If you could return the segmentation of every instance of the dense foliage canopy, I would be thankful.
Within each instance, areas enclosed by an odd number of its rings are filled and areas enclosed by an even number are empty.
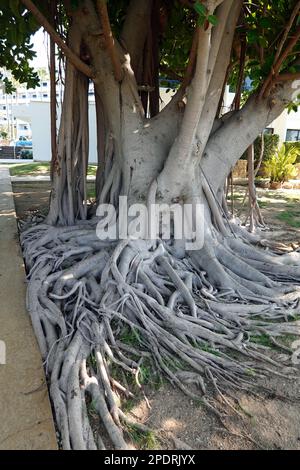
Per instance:
[[[295,0],[251,0],[245,2],[237,28],[232,55],[232,61],[228,77],[233,85],[238,85],[241,68],[252,81],[252,90],[257,89],[273,70],[283,48],[293,41],[294,43],[279,67],[279,72],[292,73],[298,73],[299,67],[296,61],[296,53],[298,49],[300,32],[300,24],[298,14],[294,19],[290,28],[286,29],[296,4]],[[207,21],[204,5],[199,1],[179,0],[155,0],[152,18],[153,25],[152,30],[156,33],[159,49],[159,73],[161,77],[180,80],[184,76],[192,41],[193,31],[197,23]],[[32,36],[37,30],[39,26],[34,18],[26,9],[20,0],[10,0],[0,4],[0,68],[9,70],[18,82],[27,83],[30,88],[38,83],[37,75],[28,62],[36,55],[32,49]],[[65,1],[61,0],[45,1],[35,0],[35,4],[47,19],[51,18],[51,4],[55,4],[55,29],[66,38],[72,10],[80,7],[80,0]],[[118,38],[130,0],[108,1],[108,8],[113,32]],[[215,22],[217,18],[211,17],[208,21]],[[8,92],[10,87],[6,81]]]

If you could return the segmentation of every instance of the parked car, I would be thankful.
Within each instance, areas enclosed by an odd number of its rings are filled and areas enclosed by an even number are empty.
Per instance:
[[[23,148],[20,152],[19,154],[19,158],[21,159],[25,159],[28,160],[33,159],[33,153],[32,149],[27,149]]]

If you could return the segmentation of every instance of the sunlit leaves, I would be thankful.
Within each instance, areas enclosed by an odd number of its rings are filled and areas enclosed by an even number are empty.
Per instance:
[[[236,32],[235,43],[233,50],[231,74],[229,79],[231,84],[236,84],[238,79],[241,53],[241,43],[246,42],[247,49],[246,53],[245,76],[250,78],[253,88],[248,94],[260,87],[262,82],[270,73],[272,69],[277,49],[292,11],[295,5],[295,0],[246,0],[244,4]],[[160,60],[161,67],[160,76],[168,79],[184,76],[192,42],[194,32],[197,25],[206,28],[217,25],[219,15],[218,10],[213,12],[208,10],[204,1],[198,0],[187,2],[176,0],[159,0],[159,22],[155,34],[159,34]],[[5,68],[12,71],[13,77],[32,86],[37,82],[37,76],[27,63],[34,55],[31,46],[31,37],[38,28],[33,16],[26,11],[20,0],[0,1],[0,67]],[[108,0],[108,9],[114,36],[118,38],[120,34],[130,0]],[[300,48],[300,43],[286,59],[279,71],[293,73],[298,70],[295,61]],[[66,38],[69,23],[66,19],[62,0],[58,0],[60,25],[59,30]],[[39,9],[47,16],[48,1],[34,0]],[[296,18],[287,40],[290,40],[300,22],[300,15]],[[82,0],[70,0],[69,4],[74,9],[81,5]],[[166,70],[170,70],[174,73],[169,76]]]
[[[210,23],[214,26],[216,26],[218,22],[218,18],[214,15],[208,15],[207,19],[209,22]]]
[[[208,11],[204,4],[198,1],[194,4],[194,9],[198,15],[198,19],[197,21],[199,26],[203,26],[211,24],[214,26],[218,23],[218,19],[216,16],[212,14],[208,14]]]
[[[275,56],[296,3],[294,0],[257,0],[244,2],[243,13],[244,17],[240,20],[236,35],[236,44],[240,44],[244,37],[246,40],[247,50],[246,54],[245,76],[250,78],[252,83],[252,93],[260,87],[262,83],[270,74],[274,65]],[[299,56],[299,43],[287,57],[282,64],[279,73],[292,72],[296,67],[295,62]],[[234,51],[232,74],[229,81],[233,85],[237,83],[239,66],[240,50],[237,46]],[[300,17],[296,17],[282,50],[283,52],[287,44],[294,35]]]

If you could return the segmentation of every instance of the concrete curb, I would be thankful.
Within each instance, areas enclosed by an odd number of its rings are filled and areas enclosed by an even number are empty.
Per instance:
[[[0,338],[2,354],[0,358],[0,450],[40,450],[57,449],[57,442],[46,381],[42,365],[42,361],[25,303],[26,293],[26,281],[23,260],[19,245],[15,210],[11,182],[8,169],[0,167]]]

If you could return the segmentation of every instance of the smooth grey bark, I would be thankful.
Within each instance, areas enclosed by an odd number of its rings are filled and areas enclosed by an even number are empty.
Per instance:
[[[85,0],[85,16],[74,16],[74,21],[89,51],[96,76],[94,80],[97,98],[101,104],[102,118],[97,122],[104,127],[98,130],[98,135],[106,143],[100,143],[103,178],[98,174],[97,181],[103,188],[96,187],[100,202],[116,202],[119,195],[128,195],[131,201],[145,200],[153,180],[158,182],[156,195],[158,199],[167,202],[174,200],[185,201],[196,198],[204,200],[202,189],[203,173],[211,185],[213,192],[217,194],[235,163],[260,132],[282,111],[294,92],[293,84],[278,85],[276,92],[270,99],[256,103],[256,97],[252,97],[242,110],[233,114],[215,126],[217,118],[216,114],[226,72],[229,61],[234,29],[241,7],[241,2],[236,2],[232,6],[232,0],[223,0],[217,11],[223,22],[211,33],[210,29],[204,33],[206,40],[204,60],[202,50],[199,48],[195,80],[185,98],[187,102],[184,110],[178,108],[178,98],[182,100],[184,96],[180,90],[177,96],[159,116],[149,120],[145,119],[141,102],[138,94],[137,85],[128,54],[116,43],[124,76],[121,83],[116,83],[110,57],[97,32],[102,28],[93,4],[90,0]],[[132,2],[124,29],[129,34],[127,26],[136,18],[137,8],[147,9],[144,2],[138,6],[136,2]],[[65,219],[70,221],[73,200],[71,184],[71,177],[68,177],[68,203],[64,202],[62,210],[69,211]],[[65,144],[63,140],[66,133],[63,121],[60,136],[62,149]],[[61,176],[53,194],[57,193],[59,200],[62,182]],[[84,209],[79,207],[80,216],[84,219]],[[196,171],[200,161],[201,171]],[[65,141],[69,145],[70,137]],[[55,215],[49,219],[55,220]]]
[[[292,83],[278,88],[271,99],[257,103],[253,97],[241,111],[219,120],[216,114],[225,66],[228,62],[234,27],[238,12],[238,1],[231,10],[232,1],[214,2],[228,18],[227,27],[215,30],[215,43],[210,30],[205,35],[206,53],[196,68],[196,78],[203,78],[205,86],[196,82],[187,95],[181,90],[166,110],[154,119],[145,119],[130,58],[120,45],[116,45],[123,73],[122,82],[116,82],[110,56],[102,40],[101,25],[92,1],[84,0],[84,11],[73,15],[73,24],[89,51],[94,72],[98,115],[99,157],[102,173],[97,175],[97,201],[118,204],[118,195],[128,195],[131,202],[146,201],[203,203],[205,207],[202,223],[205,235],[203,248],[193,251],[172,240],[99,240],[96,233],[97,218],[79,221],[86,218],[82,181],[85,176],[87,152],[87,82],[69,66],[59,144],[60,168],[56,175],[48,222],[64,227],[50,227],[46,224],[31,228],[21,236],[29,277],[28,306],[47,369],[57,422],[64,448],[92,449],[105,447],[102,440],[95,441],[86,412],[86,400],[91,400],[114,448],[126,449],[121,423],[127,420],[121,411],[113,374],[115,365],[134,375],[137,383],[142,358],[151,358],[156,369],[193,399],[197,399],[220,417],[220,412],[205,399],[207,382],[222,397],[222,390],[251,390],[254,385],[249,376],[249,366],[260,377],[271,372],[282,377],[282,363],[270,358],[248,339],[262,333],[275,342],[278,335],[299,333],[298,324],[291,323],[299,302],[300,255],[280,257],[251,246],[259,240],[238,227],[233,228],[223,216],[217,192],[235,162],[267,124],[279,114],[294,92]],[[119,333],[125,328],[138,333],[141,349],[123,343]],[[222,55],[220,38],[225,36],[226,56]],[[197,384],[201,395],[188,388],[187,383]],[[185,110],[178,106],[178,99],[187,101]],[[145,7],[146,3],[133,1],[132,5]],[[209,63],[215,70],[208,73]],[[127,390],[121,383],[118,390]],[[202,100],[199,106],[195,98]]]

